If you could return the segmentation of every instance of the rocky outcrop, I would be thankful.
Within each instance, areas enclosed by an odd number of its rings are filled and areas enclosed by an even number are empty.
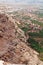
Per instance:
[[[3,60],[4,62],[5,63],[6,63],[6,62],[12,64],[10,63],[15,64],[21,64],[34,65],[41,65],[39,64],[43,62],[40,61],[39,59],[37,55],[38,55],[38,53],[28,46],[27,47],[26,37],[24,33],[17,25],[14,19],[11,19],[13,18],[8,15],[2,14],[0,14],[0,60]],[[7,65],[8,65],[8,64],[4,64]],[[41,64],[42,65],[43,65],[43,64]]]

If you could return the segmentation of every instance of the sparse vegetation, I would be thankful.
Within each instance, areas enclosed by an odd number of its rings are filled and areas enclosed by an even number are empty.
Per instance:
[[[29,36],[34,37],[38,37],[43,38],[43,30],[39,31],[39,33],[35,32],[31,32],[27,34],[29,34]]]
[[[43,27],[43,23],[36,20],[32,20],[31,18],[32,23],[37,24]]]
[[[43,52],[39,54],[39,59],[43,61]]]
[[[27,32],[29,29],[26,27],[22,27],[21,29],[25,32]]]
[[[31,19],[30,18],[29,16],[23,16],[22,19],[27,20]]]
[[[30,48],[31,47],[36,50],[36,51],[40,53],[43,52],[43,48],[39,45],[39,43],[32,38],[30,38],[27,40],[30,44]]]

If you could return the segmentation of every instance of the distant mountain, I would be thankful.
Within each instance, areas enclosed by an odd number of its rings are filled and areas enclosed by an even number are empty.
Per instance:
[[[43,4],[43,0],[0,0],[0,3],[4,3],[15,4],[21,4],[19,3],[24,4],[31,4],[29,5],[34,4],[38,4],[42,5]]]

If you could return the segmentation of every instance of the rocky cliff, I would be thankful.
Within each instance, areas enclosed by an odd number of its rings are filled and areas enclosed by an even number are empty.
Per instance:
[[[11,16],[3,14],[0,14],[0,59],[1,61],[2,59],[2,63],[0,60],[0,63],[4,64],[2,65],[7,65],[13,64],[11,65],[16,64],[21,64],[34,65],[43,65],[43,63],[39,60],[38,55],[38,53],[27,45],[26,37],[23,31],[18,27],[16,22]],[[9,63],[10,63],[11,64],[9,64]]]

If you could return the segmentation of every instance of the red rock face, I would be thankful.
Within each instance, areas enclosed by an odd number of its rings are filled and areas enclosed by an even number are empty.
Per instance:
[[[13,36],[14,32],[13,34],[13,29],[12,29],[14,24],[13,24],[9,21],[7,16],[3,14],[0,14],[0,57],[8,51],[9,43],[13,37],[14,35]]]
[[[0,40],[0,50],[3,49],[6,45],[6,40],[2,38]]]
[[[15,29],[16,25],[13,23],[14,22],[13,19],[10,20],[9,17],[6,16],[6,15],[3,15],[4,14],[0,15],[0,59],[4,60],[4,61],[7,61],[12,63],[24,63],[26,61],[24,60],[23,61],[21,59],[22,54],[24,51],[22,52],[22,49],[23,47],[22,47],[22,41],[20,39],[21,36],[20,35],[21,35],[21,32],[18,31],[18,29]],[[22,36],[24,35],[22,34]],[[13,21],[13,22],[12,22]],[[20,36],[20,37],[19,36]],[[20,43],[21,43],[21,44]],[[25,44],[25,43],[24,43]],[[20,45],[19,44],[20,44]],[[21,47],[21,48],[20,48]]]
[[[2,38],[0,38],[0,56],[4,54],[4,52],[5,54],[8,49],[8,45],[6,40]]]

